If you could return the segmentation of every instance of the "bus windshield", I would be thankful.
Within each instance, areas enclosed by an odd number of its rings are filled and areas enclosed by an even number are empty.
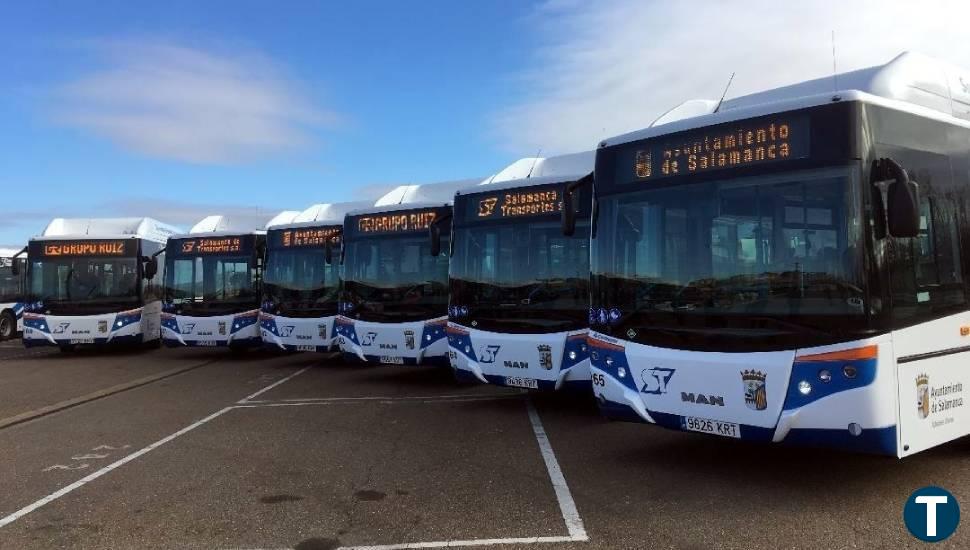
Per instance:
[[[705,349],[716,340],[718,349],[729,350],[721,340],[732,340],[744,349],[789,348],[815,336],[818,341],[830,340],[849,326],[865,325],[861,256],[861,225],[857,175],[847,167],[668,186],[610,195],[598,200],[598,224],[593,253],[593,304],[619,309],[621,318],[608,330],[637,342],[687,349]]]
[[[474,224],[454,229],[455,251],[451,263],[451,305],[467,308],[457,320],[463,324],[474,322],[478,329],[509,333],[547,333],[579,329],[586,326],[589,303],[589,219],[577,220],[574,237],[565,237],[562,233],[561,222],[556,218],[506,220],[499,224]]]
[[[25,265],[23,259],[0,258],[0,303],[20,302],[24,300],[24,294],[23,281]],[[12,264],[15,261],[20,262],[21,271],[19,275],[14,275]]]
[[[251,254],[240,255],[236,254],[223,255],[210,253],[203,256],[170,256],[166,257],[165,280],[165,300],[185,315],[206,314],[216,315],[235,313],[255,308],[258,302],[255,271]]]
[[[296,248],[292,249],[269,249],[263,282],[264,299],[273,302],[273,311],[281,315],[292,317],[320,317],[336,314],[339,283],[339,266],[336,253],[331,264],[326,264],[326,251],[322,248]]]
[[[436,257],[431,255],[431,244],[427,231],[353,238],[345,240],[343,299],[352,309],[350,314],[361,320],[376,322],[403,322],[425,320],[446,315],[448,302],[448,235],[442,234],[442,252]]]
[[[62,310],[64,305],[75,307],[87,305],[100,305],[117,304],[123,307],[131,307],[139,301],[138,278],[138,265],[135,257],[81,257],[61,256],[30,260],[29,285],[31,299],[42,301],[47,310]]]

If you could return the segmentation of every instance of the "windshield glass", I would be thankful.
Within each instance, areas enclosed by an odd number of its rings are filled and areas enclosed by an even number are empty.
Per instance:
[[[205,312],[212,314],[225,314],[242,311],[256,306],[257,302],[255,271],[252,267],[252,255],[218,255],[208,254],[204,256],[167,257],[165,275],[166,281],[166,301],[175,306],[176,310],[188,315]]]
[[[94,257],[47,257],[30,261],[29,286],[32,299],[42,301],[48,304],[55,302],[68,302],[72,304],[134,302],[138,301],[138,272],[136,258],[112,257],[108,258]]]
[[[285,249],[272,249],[268,252],[263,284],[264,299],[274,302],[273,311],[281,315],[295,317],[318,317],[336,314],[339,283],[339,266],[337,254],[333,253],[333,263],[326,264],[326,252],[324,248]]]
[[[19,258],[15,260],[7,258],[0,258],[0,302],[8,303],[11,302],[19,302],[24,300],[24,295],[23,280],[25,267],[24,260]],[[19,261],[21,270],[19,275],[13,275],[12,261]]]
[[[474,322],[476,328],[498,332],[543,333],[578,329],[586,326],[589,303],[589,220],[578,220],[573,238],[563,236],[559,218],[542,220],[518,220],[499,224],[473,225],[455,228],[455,250],[451,262],[451,301],[453,306],[464,307],[456,321],[466,325]]]
[[[444,230],[441,235],[442,253],[435,257],[430,254],[431,243],[427,231],[402,234],[392,234],[376,237],[360,237],[345,241],[343,300],[351,305],[350,315],[365,321],[386,322],[402,322],[429,319],[446,315],[448,302],[448,254],[449,238]]]
[[[785,334],[803,343],[812,336],[829,340],[848,325],[862,324],[864,296],[861,279],[860,217],[855,180],[848,169],[830,169],[670,186],[608,196],[600,199],[593,262],[593,304],[608,310],[595,312],[598,328],[642,343],[701,349],[722,338],[751,338],[741,346],[792,347]],[[608,318],[612,307],[622,313],[618,321]]]

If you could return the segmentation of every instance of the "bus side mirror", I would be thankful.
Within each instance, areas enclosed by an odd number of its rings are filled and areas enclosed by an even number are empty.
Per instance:
[[[332,239],[327,239],[325,246],[325,263],[329,265],[333,263]]]
[[[147,258],[144,264],[144,279],[151,279],[156,276],[158,271],[158,267],[157,258],[153,257],[151,258]]]
[[[564,236],[570,237],[574,235],[576,222],[575,215],[575,210],[574,195],[571,189],[567,187],[563,195],[563,200],[561,216],[561,231]]]
[[[920,227],[919,194],[919,187],[918,183],[910,179],[906,171],[894,159],[884,158],[876,161],[874,168],[874,183],[881,191],[886,219],[886,226],[889,234],[898,238],[910,238],[918,236]]]
[[[432,224],[429,228],[431,244],[430,245],[430,252],[431,256],[436,257],[440,255],[441,249],[441,239],[440,226],[437,224]]]
[[[563,194],[561,217],[561,231],[564,236],[571,237],[575,234],[576,220],[576,191],[582,187],[593,183],[593,175],[592,173],[584,177],[565,186]]]
[[[20,273],[19,261],[15,258],[12,263],[11,266],[11,273],[14,275],[19,275]]]

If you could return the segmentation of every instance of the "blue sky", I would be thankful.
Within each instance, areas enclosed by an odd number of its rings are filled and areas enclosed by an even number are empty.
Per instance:
[[[831,33],[836,30],[840,71],[883,62],[905,49],[916,49],[970,67],[970,49],[956,23],[970,18],[969,2],[943,0],[925,3],[816,0],[797,4],[749,0],[749,13],[720,1],[686,5],[641,1],[522,0],[306,2],[111,2],[16,2],[5,5],[0,27],[0,245],[20,245],[56,216],[150,215],[185,226],[206,214],[301,209],[314,203],[360,199],[389,185],[483,177],[541,148],[545,155],[590,149],[603,137],[639,128],[684,99],[718,96],[731,72],[737,72],[731,96],[832,72]]]

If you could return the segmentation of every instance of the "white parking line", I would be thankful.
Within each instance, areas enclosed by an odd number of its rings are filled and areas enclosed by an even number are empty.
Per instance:
[[[304,367],[304,368],[284,378],[273,383],[238,401],[238,403],[245,403],[258,396],[286,382],[310,369],[312,367]]]
[[[577,539],[570,536],[550,536],[545,537],[504,538],[460,540],[443,541],[363,546],[342,546],[337,550],[400,550],[430,548],[465,547],[516,544],[558,543],[573,542],[581,542],[588,539]]]
[[[341,404],[376,402],[388,403],[393,402],[452,402],[515,399],[523,398],[525,394],[517,394],[495,395],[467,394],[427,396],[381,396],[347,397],[309,398],[300,398],[276,400],[246,400],[238,402],[237,406],[241,408],[248,408],[278,406]]]
[[[0,520],[0,528],[5,526],[57,499],[112,471],[117,468],[181,436],[237,407],[228,406],[184,428],[120,459],[57,491],[5,517]],[[306,367],[256,392],[248,397],[255,397],[293,378],[310,368]]]

